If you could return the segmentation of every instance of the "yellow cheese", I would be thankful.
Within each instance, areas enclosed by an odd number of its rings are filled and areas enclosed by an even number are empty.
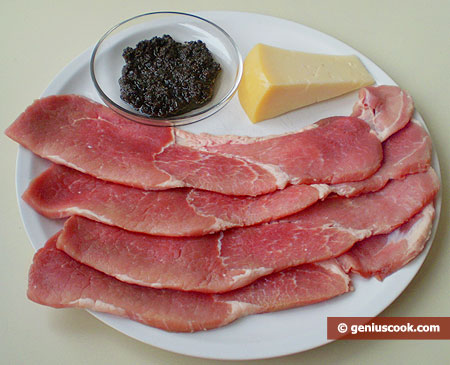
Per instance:
[[[374,80],[356,56],[344,56],[313,54],[282,49],[258,43],[249,53],[245,59],[242,79],[238,91],[240,103],[250,119],[254,123],[277,116],[298,108],[338,96],[359,88],[372,84]]]

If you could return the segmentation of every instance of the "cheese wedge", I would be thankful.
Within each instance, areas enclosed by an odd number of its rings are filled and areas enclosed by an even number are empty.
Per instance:
[[[283,49],[262,44],[257,44],[249,53],[245,59],[242,79],[238,90],[239,100],[250,120],[254,123],[274,117],[304,106],[335,97],[374,83],[374,80],[357,57],[353,55],[349,56],[344,56],[313,54]]]

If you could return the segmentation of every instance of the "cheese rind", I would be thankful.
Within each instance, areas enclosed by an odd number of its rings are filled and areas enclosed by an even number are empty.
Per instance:
[[[254,123],[277,116],[301,107],[338,96],[374,83],[374,79],[355,55],[343,56],[314,54],[287,50],[258,43],[249,53],[245,59],[242,79],[238,91],[240,103],[250,119]]]

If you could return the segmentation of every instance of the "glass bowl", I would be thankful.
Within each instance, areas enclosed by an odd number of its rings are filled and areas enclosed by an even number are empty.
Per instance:
[[[90,72],[95,88],[106,105],[124,117],[139,123],[155,126],[181,126],[197,122],[211,116],[225,106],[236,92],[242,75],[242,57],[233,39],[221,28],[212,22],[195,15],[178,12],[153,12],[136,16],[121,22],[113,27],[104,34],[94,48],[90,62]],[[122,56],[123,50],[127,47],[135,48],[138,42],[150,39],[156,36],[160,37],[166,34],[170,35],[175,41],[183,42],[200,40],[204,42],[216,61],[221,65],[221,71],[216,81],[213,98],[206,104],[185,114],[164,118],[152,117],[139,112],[120,98],[120,91],[119,80],[125,61]]]

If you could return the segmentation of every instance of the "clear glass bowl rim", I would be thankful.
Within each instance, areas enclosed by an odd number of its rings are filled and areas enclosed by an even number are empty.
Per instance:
[[[188,13],[173,11],[158,11],[140,14],[124,20],[113,26],[102,36],[96,44],[92,52],[90,60],[90,70],[91,78],[97,91],[108,106],[113,110],[122,116],[127,118],[135,122],[153,126],[180,126],[195,123],[204,119],[212,115],[222,109],[235,93],[239,85],[243,71],[243,63],[241,54],[233,38],[222,28],[213,22],[197,15]],[[233,86],[222,99],[217,102],[206,109],[183,116],[184,115],[162,118],[157,118],[147,117],[143,115],[126,109],[117,104],[107,96],[99,84],[95,75],[95,60],[97,52],[105,39],[118,28],[127,23],[139,18],[158,14],[177,15],[188,16],[206,22],[221,32],[228,40],[232,46],[238,61],[238,65]]]

